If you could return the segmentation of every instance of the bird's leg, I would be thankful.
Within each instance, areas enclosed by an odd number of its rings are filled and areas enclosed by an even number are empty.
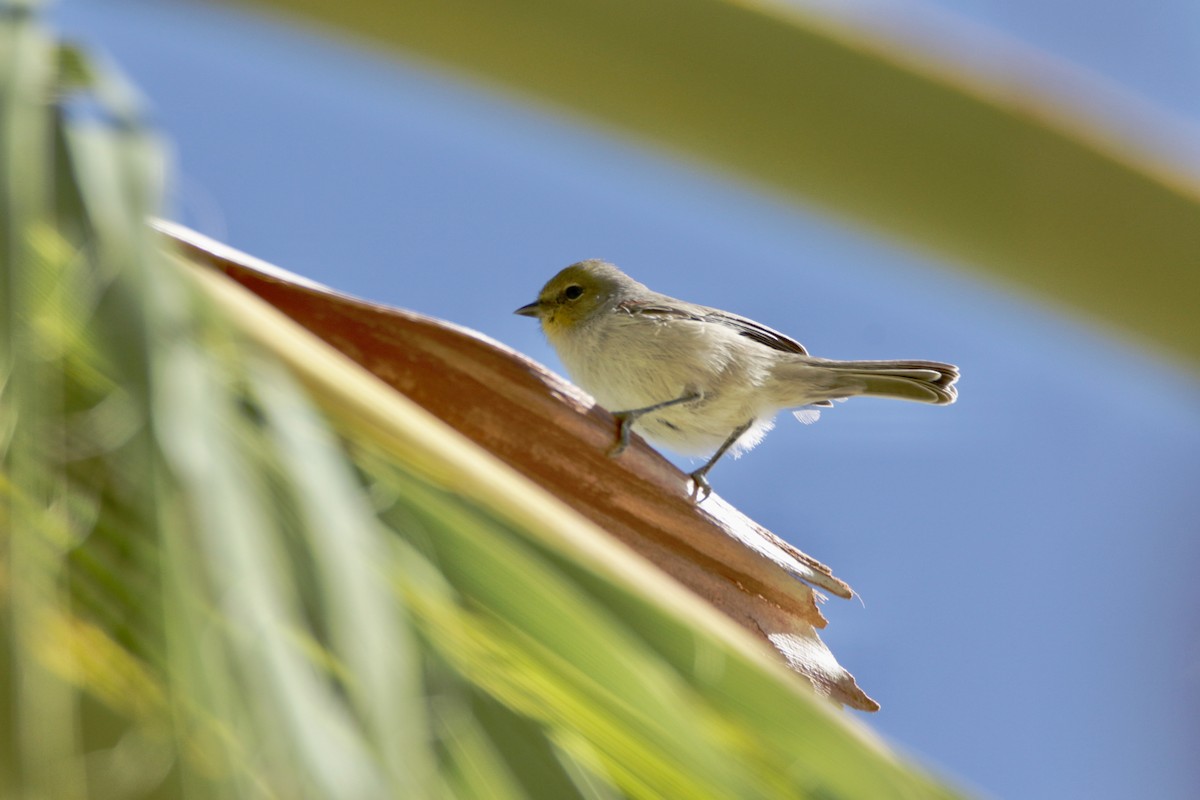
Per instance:
[[[668,407],[697,400],[702,397],[702,393],[698,391],[690,391],[683,396],[642,408],[622,411],[611,412],[618,421],[617,441],[608,453],[609,457],[615,457],[621,454],[628,445],[631,427],[638,418],[645,414]]]
[[[755,420],[751,419],[734,430],[713,455],[702,467],[689,474],[693,484],[693,495],[696,503],[700,503],[710,495],[712,491],[711,486],[707,480],[706,475],[716,463],[753,424]]]

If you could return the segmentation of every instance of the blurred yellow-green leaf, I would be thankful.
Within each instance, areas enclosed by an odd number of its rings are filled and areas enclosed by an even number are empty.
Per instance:
[[[316,0],[253,0],[331,24],[541,99],[726,169],[805,202],[817,204],[945,256],[979,266],[1003,281],[1024,287],[1195,361],[1200,355],[1194,298],[1200,297],[1200,179],[1167,151],[1135,146],[1094,117],[1071,113],[1088,100],[1052,94],[1024,71],[987,78],[973,65],[938,60],[912,42],[897,43],[788,2],[711,0],[530,0],[518,3],[442,0],[323,2]],[[1135,115],[1140,109],[1115,108],[1113,114]],[[1069,83],[1063,93],[1087,90]]]

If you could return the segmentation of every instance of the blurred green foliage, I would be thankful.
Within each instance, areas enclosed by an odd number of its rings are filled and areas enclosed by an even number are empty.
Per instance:
[[[371,380],[216,277],[189,267],[151,227],[166,172],[162,143],[144,124],[135,90],[117,74],[60,45],[27,4],[0,4],[0,642],[0,795],[7,798],[84,798],[787,797],[950,797],[951,792],[895,758],[745,639],[712,622],[717,616],[658,577],[637,584],[613,564],[635,564],[599,532],[562,510],[546,514],[547,499]],[[364,422],[358,392],[373,392],[378,418]],[[612,553],[603,565],[585,555],[579,536]]]
[[[891,44],[786,2],[714,0],[433,0],[325,2],[321,0],[245,0],[315,19],[546,101],[748,178],[772,190],[826,208],[919,247],[980,268],[1005,283],[1034,290],[1057,304],[1191,360],[1200,362],[1200,322],[1194,310],[1200,284],[1200,183],[1167,153],[1134,152],[1113,133],[1068,116],[1069,97],[1058,108],[1044,85],[1020,90],[1002,76],[991,86],[976,71],[939,63],[908,44]]]

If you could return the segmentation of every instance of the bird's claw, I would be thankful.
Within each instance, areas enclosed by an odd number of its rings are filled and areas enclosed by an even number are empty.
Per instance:
[[[697,505],[707,499],[712,494],[712,488],[705,475],[707,470],[703,468],[688,474],[692,485],[689,495]]]

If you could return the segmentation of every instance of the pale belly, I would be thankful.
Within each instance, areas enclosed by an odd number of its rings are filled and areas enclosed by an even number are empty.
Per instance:
[[[657,409],[637,418],[632,429],[655,443],[683,455],[701,456],[713,453],[739,426],[752,423],[734,448],[735,454],[753,447],[771,427],[778,408],[769,405],[761,388],[769,373],[766,362],[732,358],[735,343],[708,335],[700,347],[694,334],[683,324],[663,333],[651,326],[649,336],[642,330],[618,327],[601,335],[590,335],[552,341],[573,380],[595,397],[598,403],[612,412],[642,409],[697,393],[700,398]]]

